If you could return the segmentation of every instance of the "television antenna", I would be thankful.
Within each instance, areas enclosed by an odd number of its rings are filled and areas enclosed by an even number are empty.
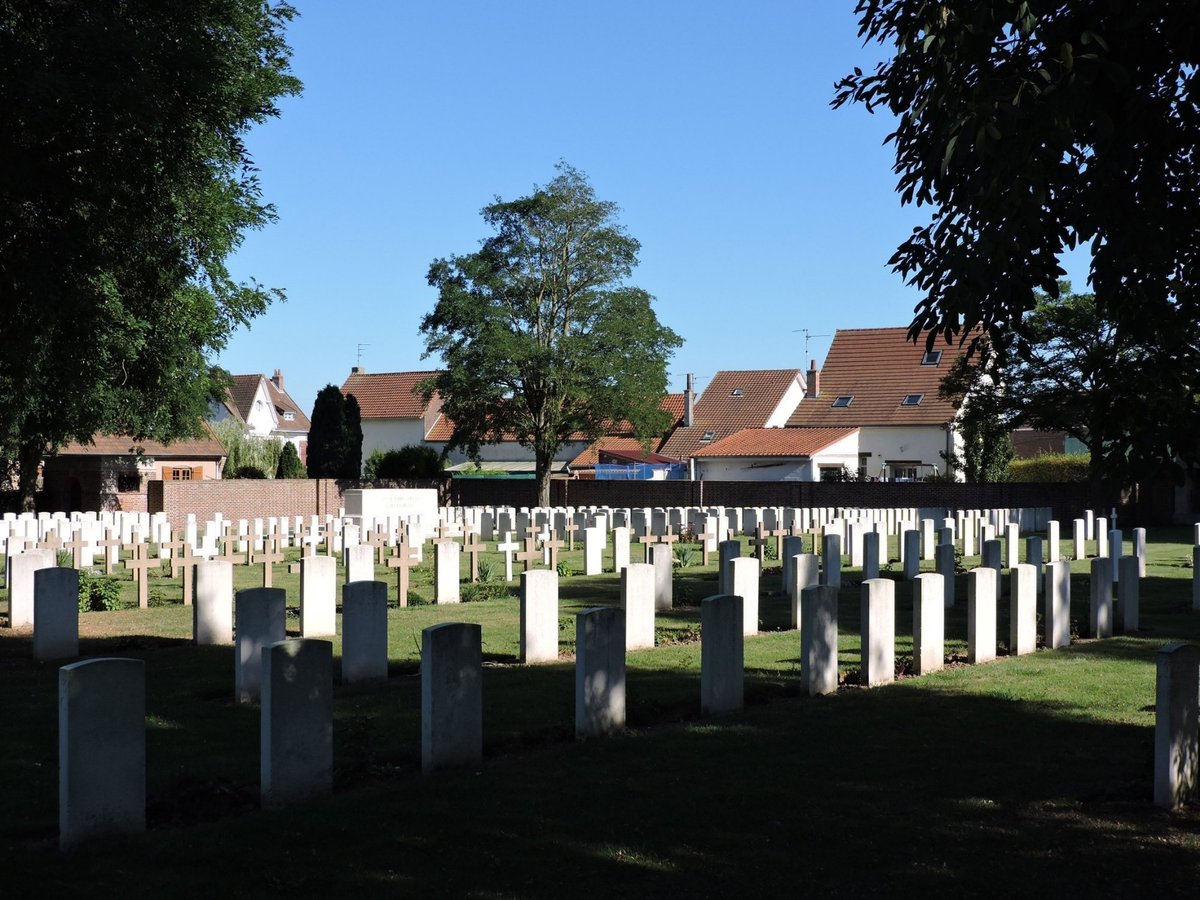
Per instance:
[[[792,333],[801,332],[805,335],[805,351],[802,363],[810,359],[809,352],[809,347],[811,339],[816,338],[830,337],[830,334],[813,334],[808,328],[794,329]]]
[[[364,348],[371,346],[369,343],[357,343],[357,352],[356,367],[361,368],[362,357]]]

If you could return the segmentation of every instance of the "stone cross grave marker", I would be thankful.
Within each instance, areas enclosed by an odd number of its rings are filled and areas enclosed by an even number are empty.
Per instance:
[[[361,543],[371,546],[376,554],[380,565],[386,565],[388,541],[388,536],[385,526],[380,525],[376,525],[374,529],[369,532],[362,538]]]
[[[73,567],[78,570],[82,568],[82,559],[84,549],[89,546],[90,542],[85,539],[82,530],[74,533],[73,539],[63,544],[63,548],[72,552]]]
[[[486,550],[486,545],[479,540],[480,537],[478,533],[473,531],[468,531],[463,546],[463,551],[468,554],[470,566],[470,579],[472,583],[478,582],[478,567],[480,554]]]
[[[497,550],[504,554],[505,566],[505,577],[506,581],[513,581],[513,553],[521,547],[512,538],[511,532],[506,532],[504,542],[497,544]]]
[[[408,534],[402,530],[393,555],[387,558],[385,564],[387,568],[397,569],[397,590],[399,607],[407,607],[408,603],[409,577],[409,569],[417,564],[418,556],[415,549],[408,542]]]
[[[179,577],[182,570],[182,580],[183,602],[185,606],[191,606],[193,601],[194,565],[203,558],[194,555],[191,545],[185,540],[180,540],[172,543],[179,544],[178,551],[171,556],[171,578]]]
[[[761,522],[756,526],[755,533],[755,537],[749,542],[755,549],[755,554],[761,567],[765,562],[765,549],[767,542],[767,537]]]
[[[653,534],[653,530],[651,525],[647,524],[644,528],[643,534],[637,538],[637,543],[644,545],[644,563],[650,563],[651,546],[659,542],[659,537]]]
[[[264,550],[258,553],[251,552],[250,559],[250,564],[261,564],[263,568],[263,587],[273,587],[273,565],[284,561],[284,555],[279,548],[279,539],[273,536],[264,539]]]
[[[213,559],[229,562],[233,565],[246,565],[248,558],[248,553],[240,553],[236,551],[236,545],[241,541],[241,537],[234,533],[224,533],[217,540],[224,551]]]
[[[543,542],[543,549],[547,550],[549,554],[549,559],[548,563],[551,570],[557,571],[559,551],[565,546],[563,541],[554,537],[552,531]]]
[[[531,570],[540,556],[540,552],[537,547],[537,541],[535,537],[531,536],[525,539],[524,544],[524,550],[515,554],[516,559],[523,563],[523,570],[527,572]]]
[[[161,560],[149,558],[148,545],[139,540],[127,548],[130,552],[130,558],[124,561],[124,569],[133,571],[136,584],[139,607],[144,609],[148,607],[148,569],[161,567]]]

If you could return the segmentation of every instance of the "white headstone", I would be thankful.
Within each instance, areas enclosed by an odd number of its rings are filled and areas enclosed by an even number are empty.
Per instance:
[[[864,688],[892,682],[895,676],[895,582],[889,579],[871,579],[863,582],[861,589],[861,621],[862,675],[860,683]]]
[[[838,682],[838,589],[825,585],[816,585],[802,590],[801,651],[801,687],[808,695],[821,695],[836,692]]]
[[[996,657],[997,607],[998,578],[996,570],[991,567],[980,567],[968,571],[967,629],[968,633],[968,661],[973,664],[989,661]]]
[[[427,774],[444,767],[476,767],[482,762],[482,653],[480,624],[445,623],[425,628],[422,633],[421,688],[422,771]]]
[[[632,563],[621,571],[621,605],[625,612],[626,648],[632,650],[653,647],[655,643],[655,604],[654,593],[655,572],[653,565]]]
[[[744,650],[743,599],[737,596],[720,595],[703,599],[701,605],[701,709],[703,714],[714,714],[741,710],[744,704]]]
[[[592,608],[576,614],[575,729],[577,737],[593,737],[618,731],[625,726],[626,689],[625,666],[625,614],[623,610],[612,608]]]
[[[1010,623],[1009,651],[1011,655],[1023,655],[1035,652],[1037,628],[1036,620],[1037,606],[1036,578],[1037,568],[1027,562],[1012,567],[1010,575],[1009,619]]]
[[[34,572],[34,611],[33,660],[42,661],[79,656],[79,572],[72,568],[49,567]]]
[[[260,718],[260,785],[262,805],[266,808],[280,808],[328,796],[332,793],[332,745],[333,723],[332,682],[332,642],[307,639],[292,639],[269,644],[261,651],[262,699]]]
[[[329,556],[305,556],[300,559],[300,628],[303,638],[310,638],[335,635],[337,597],[336,560]]]
[[[924,675],[942,669],[944,665],[944,645],[945,591],[943,575],[934,573],[922,573],[915,578],[913,588],[913,657],[915,674]],[[952,545],[940,545],[937,550],[948,547],[953,551]]]
[[[380,581],[354,581],[342,586],[342,656],[341,677],[343,683],[357,683],[386,681],[388,674],[388,644],[387,583]]]
[[[557,571],[534,569],[520,574],[520,659],[521,663],[554,662],[558,660],[558,637],[559,581]]]
[[[435,602],[439,604],[452,604],[461,602],[460,577],[460,566],[461,546],[455,541],[443,541],[435,544]]]
[[[234,597],[232,563],[225,560],[212,560],[195,564],[193,615],[193,630],[194,640],[197,646],[233,643]]]
[[[263,648],[286,639],[286,594],[283,588],[253,588],[238,591],[235,596],[235,696],[238,703],[247,703],[259,700],[261,691]]]

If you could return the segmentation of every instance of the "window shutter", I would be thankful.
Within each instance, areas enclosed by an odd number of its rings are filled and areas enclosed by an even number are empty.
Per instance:
[[[191,470],[191,480],[202,480],[203,476],[203,471],[202,467],[193,467]]]
[[[165,466],[162,469],[162,480],[169,481],[173,479],[173,468]]]

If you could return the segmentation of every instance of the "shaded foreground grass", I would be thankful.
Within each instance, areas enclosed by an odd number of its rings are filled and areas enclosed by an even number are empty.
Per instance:
[[[307,809],[269,814],[257,811],[257,709],[232,705],[232,658],[228,648],[190,648],[187,611],[177,607],[85,615],[85,654],[139,655],[147,659],[150,832],[144,839],[108,842],[62,858],[55,850],[55,667],[29,663],[27,634],[0,636],[4,692],[0,768],[6,788],[0,810],[0,840],[10,858],[0,882],[6,896],[64,893],[83,884],[139,895],[231,889],[250,894],[321,891],[470,896],[794,894],[886,895],[927,888],[974,894],[1093,889],[1114,894],[1192,892],[1200,872],[1200,816],[1163,814],[1151,808],[1153,652],[1162,642],[1200,637],[1200,616],[1188,612],[1188,535],[1152,534],[1149,578],[1143,583],[1144,631],[1135,635],[945,672],[870,691],[848,688],[827,699],[796,697],[797,634],[772,631],[747,641],[748,712],[705,721],[698,717],[698,643],[690,640],[699,611],[687,606],[659,619],[664,638],[686,640],[630,655],[629,736],[577,745],[571,740],[572,664],[516,667],[516,608],[513,599],[446,607],[422,606],[389,613],[393,675],[385,689],[335,691],[335,799]],[[420,778],[417,662],[420,627],[450,620],[479,621],[485,630],[485,764],[481,771]],[[617,601],[611,578],[564,580],[562,649],[571,651],[574,609]],[[857,588],[848,583],[841,594],[841,668],[857,668]],[[898,655],[911,648],[911,600],[904,586],[897,593]],[[712,569],[680,572],[680,592],[715,593]],[[1081,563],[1074,588],[1073,620],[1086,621],[1087,580]],[[966,628],[962,602],[948,621],[948,636],[959,647]],[[766,605],[767,627],[786,613],[778,597]]]

